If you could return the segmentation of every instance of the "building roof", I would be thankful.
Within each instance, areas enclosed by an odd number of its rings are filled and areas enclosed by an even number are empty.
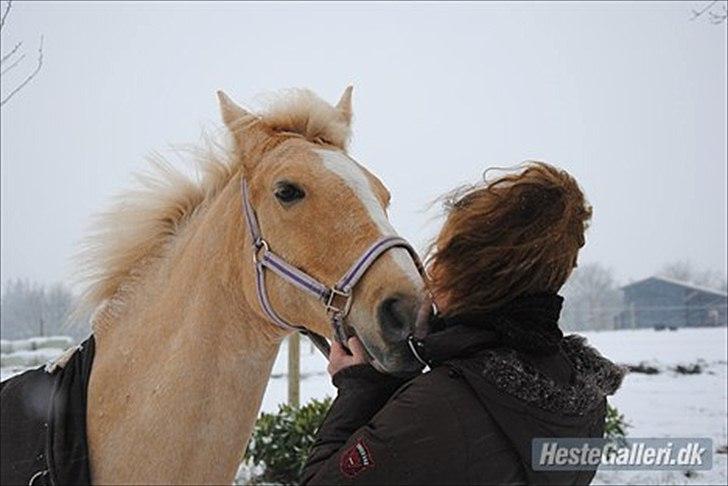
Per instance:
[[[722,297],[728,297],[728,293],[724,291],[695,284],[667,277],[659,276],[652,276],[626,285],[621,287],[621,289],[625,289],[641,285],[650,281],[660,281],[689,289]]]

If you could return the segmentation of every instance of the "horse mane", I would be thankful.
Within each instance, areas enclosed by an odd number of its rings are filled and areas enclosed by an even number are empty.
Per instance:
[[[188,177],[157,153],[149,157],[150,170],[134,175],[137,187],[119,194],[109,209],[95,216],[89,235],[83,240],[81,248],[75,259],[80,269],[79,280],[85,284],[76,309],[76,316],[113,309],[113,303],[123,303],[125,296],[150,262],[164,255],[171,241],[202,206],[216,196],[242,167],[242,159],[235,155],[229,134],[224,144],[204,135],[202,146],[185,149],[192,155],[198,169],[196,178]],[[277,97],[260,114],[252,115],[248,123],[262,123],[272,132],[287,137],[293,136],[303,138],[313,143],[334,145],[345,151],[350,134],[348,121],[340,112],[307,89],[289,90]]]

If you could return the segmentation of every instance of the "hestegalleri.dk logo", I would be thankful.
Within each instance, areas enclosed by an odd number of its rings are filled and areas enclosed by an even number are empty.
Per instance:
[[[694,470],[711,470],[713,462],[713,444],[711,438],[640,438],[608,439],[586,438],[537,438],[532,440],[532,468],[537,471],[592,470],[600,469],[607,470],[680,470],[687,468]]]

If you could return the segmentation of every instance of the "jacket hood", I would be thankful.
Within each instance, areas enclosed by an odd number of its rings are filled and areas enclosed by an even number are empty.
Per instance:
[[[570,415],[583,415],[603,400],[606,396],[614,394],[621,385],[626,369],[613,363],[587,344],[584,337],[577,335],[568,335],[561,341],[561,353],[567,360],[573,371],[571,378],[567,383],[558,382],[552,379],[535,364],[516,351],[502,348],[486,350],[473,360],[479,371],[480,377],[494,386],[500,391],[520,400],[529,405],[542,410]]]
[[[503,348],[487,349],[469,357],[450,360],[445,363],[460,373],[468,383],[481,403],[490,413],[518,454],[530,484],[588,484],[596,471],[534,471],[531,466],[532,442],[534,438],[603,437],[606,408],[606,396],[614,394],[623,380],[625,369],[614,364],[586,343],[586,339],[576,334],[563,337],[558,353],[546,358],[534,360],[514,350]]]

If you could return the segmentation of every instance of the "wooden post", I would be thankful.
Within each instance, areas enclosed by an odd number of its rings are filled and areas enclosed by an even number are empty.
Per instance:
[[[295,332],[288,337],[288,404],[294,407],[299,407],[300,403],[300,334]]]

